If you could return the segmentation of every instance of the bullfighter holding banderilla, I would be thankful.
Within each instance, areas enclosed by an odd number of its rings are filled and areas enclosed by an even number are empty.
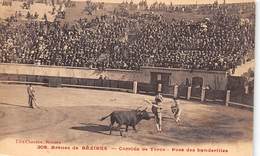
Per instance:
[[[146,100],[145,101],[151,104],[152,104],[152,108],[151,108],[153,113],[155,117],[155,121],[157,130],[159,133],[162,131],[162,118],[161,109],[162,109],[161,105],[163,101],[163,98],[161,94],[159,93],[155,96],[155,100],[153,102]]]
[[[161,109],[162,109],[161,105],[163,101],[163,98],[161,94],[159,92],[155,97],[155,102],[152,103],[152,112],[154,113],[155,117],[156,127],[158,132],[161,132],[162,130],[162,116]]]
[[[180,125],[181,118],[179,117],[181,117],[181,113],[182,111],[180,107],[180,100],[179,102],[178,98],[174,97],[173,100],[173,102],[171,106],[171,110],[174,116],[175,120],[178,125]]]

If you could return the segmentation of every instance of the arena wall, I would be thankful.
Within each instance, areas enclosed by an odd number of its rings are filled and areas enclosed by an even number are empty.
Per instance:
[[[103,71],[95,69],[83,68],[67,67],[47,66],[30,65],[12,64],[0,64],[0,73],[3,74],[7,74],[28,75],[48,76],[61,77],[66,77],[81,78],[98,79],[101,75],[106,76],[110,79],[112,80],[131,81],[138,81],[142,82],[142,76],[141,71],[120,70],[116,70],[110,69]]]
[[[201,77],[203,80],[203,86],[207,86],[208,84],[212,89],[221,90],[225,90],[226,88],[227,82],[228,80],[227,73],[223,71],[210,71],[198,70],[178,69],[167,68],[147,67],[143,67],[142,70],[144,72],[144,76],[146,77],[145,81],[147,82],[150,81],[150,74],[151,72],[162,73],[166,73],[171,74],[170,77],[170,85],[176,85],[184,84],[186,80],[186,78],[191,82],[192,82],[192,78],[197,77]]]
[[[103,71],[95,69],[82,68],[68,67],[46,66],[33,65],[11,64],[0,64],[0,74],[25,75],[60,77],[75,78],[97,79],[101,76],[107,76],[109,80],[131,81],[135,81],[148,84],[152,82],[151,73],[168,74],[169,76],[169,85],[173,86],[174,85],[180,85],[186,82],[187,78],[192,84],[192,78],[199,77],[203,79],[203,86],[209,85],[212,89],[221,90],[225,90],[227,84],[228,78],[226,72],[218,71],[207,71],[197,70],[177,69],[169,68],[147,67],[142,67],[141,70],[137,71],[123,70],[119,70],[107,69]]]

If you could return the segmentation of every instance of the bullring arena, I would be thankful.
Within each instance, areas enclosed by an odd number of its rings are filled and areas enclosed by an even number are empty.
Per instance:
[[[109,135],[109,120],[99,121],[99,119],[115,110],[124,110],[135,109],[140,106],[148,107],[148,111],[151,112],[151,106],[145,103],[143,99],[153,99],[152,96],[120,92],[97,90],[70,88],[50,88],[42,86],[34,86],[36,92],[37,102],[41,109],[29,109],[27,103],[26,85],[13,85],[0,84],[0,105],[1,109],[0,128],[0,136],[1,140],[7,138],[20,138],[44,140],[57,140],[63,143],[83,144],[110,145],[121,143],[128,143],[138,145],[181,145],[192,144],[215,143],[224,143],[235,144],[239,142],[250,142],[252,138],[253,115],[252,111],[245,110],[219,105],[181,100],[181,106],[183,110],[181,125],[177,126],[171,115],[170,108],[171,99],[167,98],[163,106],[163,133],[157,133],[155,128],[154,119],[141,121],[137,126],[137,133],[131,129],[127,133],[123,133],[124,137],[121,138],[118,131],[113,131],[112,135]]]
[[[13,155],[25,156],[46,155],[101,155],[115,152],[119,155],[146,155],[153,156],[164,155],[221,156],[252,156],[253,128],[254,89],[255,43],[255,3],[250,0],[216,0],[212,1],[196,0],[185,0],[185,4],[178,4],[178,2],[145,0],[126,2],[112,3],[108,0],[101,1],[47,0],[0,0],[0,156]],[[139,109],[146,109],[151,116],[156,116],[156,112],[160,111],[159,101],[153,114],[151,110],[152,105],[147,100],[154,101],[159,92],[164,98],[162,105],[162,132],[160,132],[160,119],[155,125],[155,119],[143,120],[136,126],[137,132],[131,126],[127,133],[122,126],[123,135],[115,128],[110,136],[110,119],[99,120],[114,111],[127,111]],[[176,123],[171,107],[173,103],[173,97],[180,99],[181,117],[180,125]],[[141,114],[121,113],[119,118],[128,122],[138,121]],[[35,95],[37,104],[34,109],[28,107]],[[27,84],[32,84],[33,88],[29,88]]]

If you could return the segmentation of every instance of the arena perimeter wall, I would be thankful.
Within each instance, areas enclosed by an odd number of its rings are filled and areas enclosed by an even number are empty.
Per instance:
[[[7,74],[10,75],[18,75],[16,76],[22,75],[37,76],[56,77],[73,78],[98,79],[102,75],[103,77],[106,76],[111,80],[130,81],[136,81],[140,83],[147,83],[147,84],[151,83],[151,73],[156,73],[165,74],[169,75],[169,85],[177,85],[184,84],[188,78],[191,83],[193,77],[199,77],[203,79],[203,86],[210,85],[213,89],[220,90],[225,90],[227,85],[228,78],[226,72],[218,71],[189,70],[185,69],[162,68],[154,67],[142,67],[140,71],[125,70],[121,70],[107,69],[103,71],[95,69],[83,68],[67,67],[49,66],[35,65],[13,64],[0,64],[0,77]]]

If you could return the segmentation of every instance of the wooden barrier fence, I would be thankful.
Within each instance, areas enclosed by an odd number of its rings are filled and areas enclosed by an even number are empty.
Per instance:
[[[51,87],[74,87],[96,89],[101,89],[119,91],[123,91],[130,92],[135,94],[139,93],[150,94],[154,95],[158,92],[162,92],[162,94],[172,97],[177,97],[188,100],[198,100],[202,102],[216,102],[224,104],[227,106],[235,106],[248,108],[253,110],[253,104],[246,104],[233,101],[231,97],[232,93],[230,90],[216,90],[208,89],[204,87],[180,86],[177,85],[173,86],[168,86],[167,92],[163,92],[163,85],[158,83],[157,90],[154,90],[154,86],[148,83],[140,83],[136,81],[122,81],[116,80],[94,79],[75,78],[63,77],[59,77],[27,75],[14,75],[2,74],[0,77],[0,82],[3,83],[29,84],[41,85],[45,85]],[[248,95],[248,91],[246,94]]]

